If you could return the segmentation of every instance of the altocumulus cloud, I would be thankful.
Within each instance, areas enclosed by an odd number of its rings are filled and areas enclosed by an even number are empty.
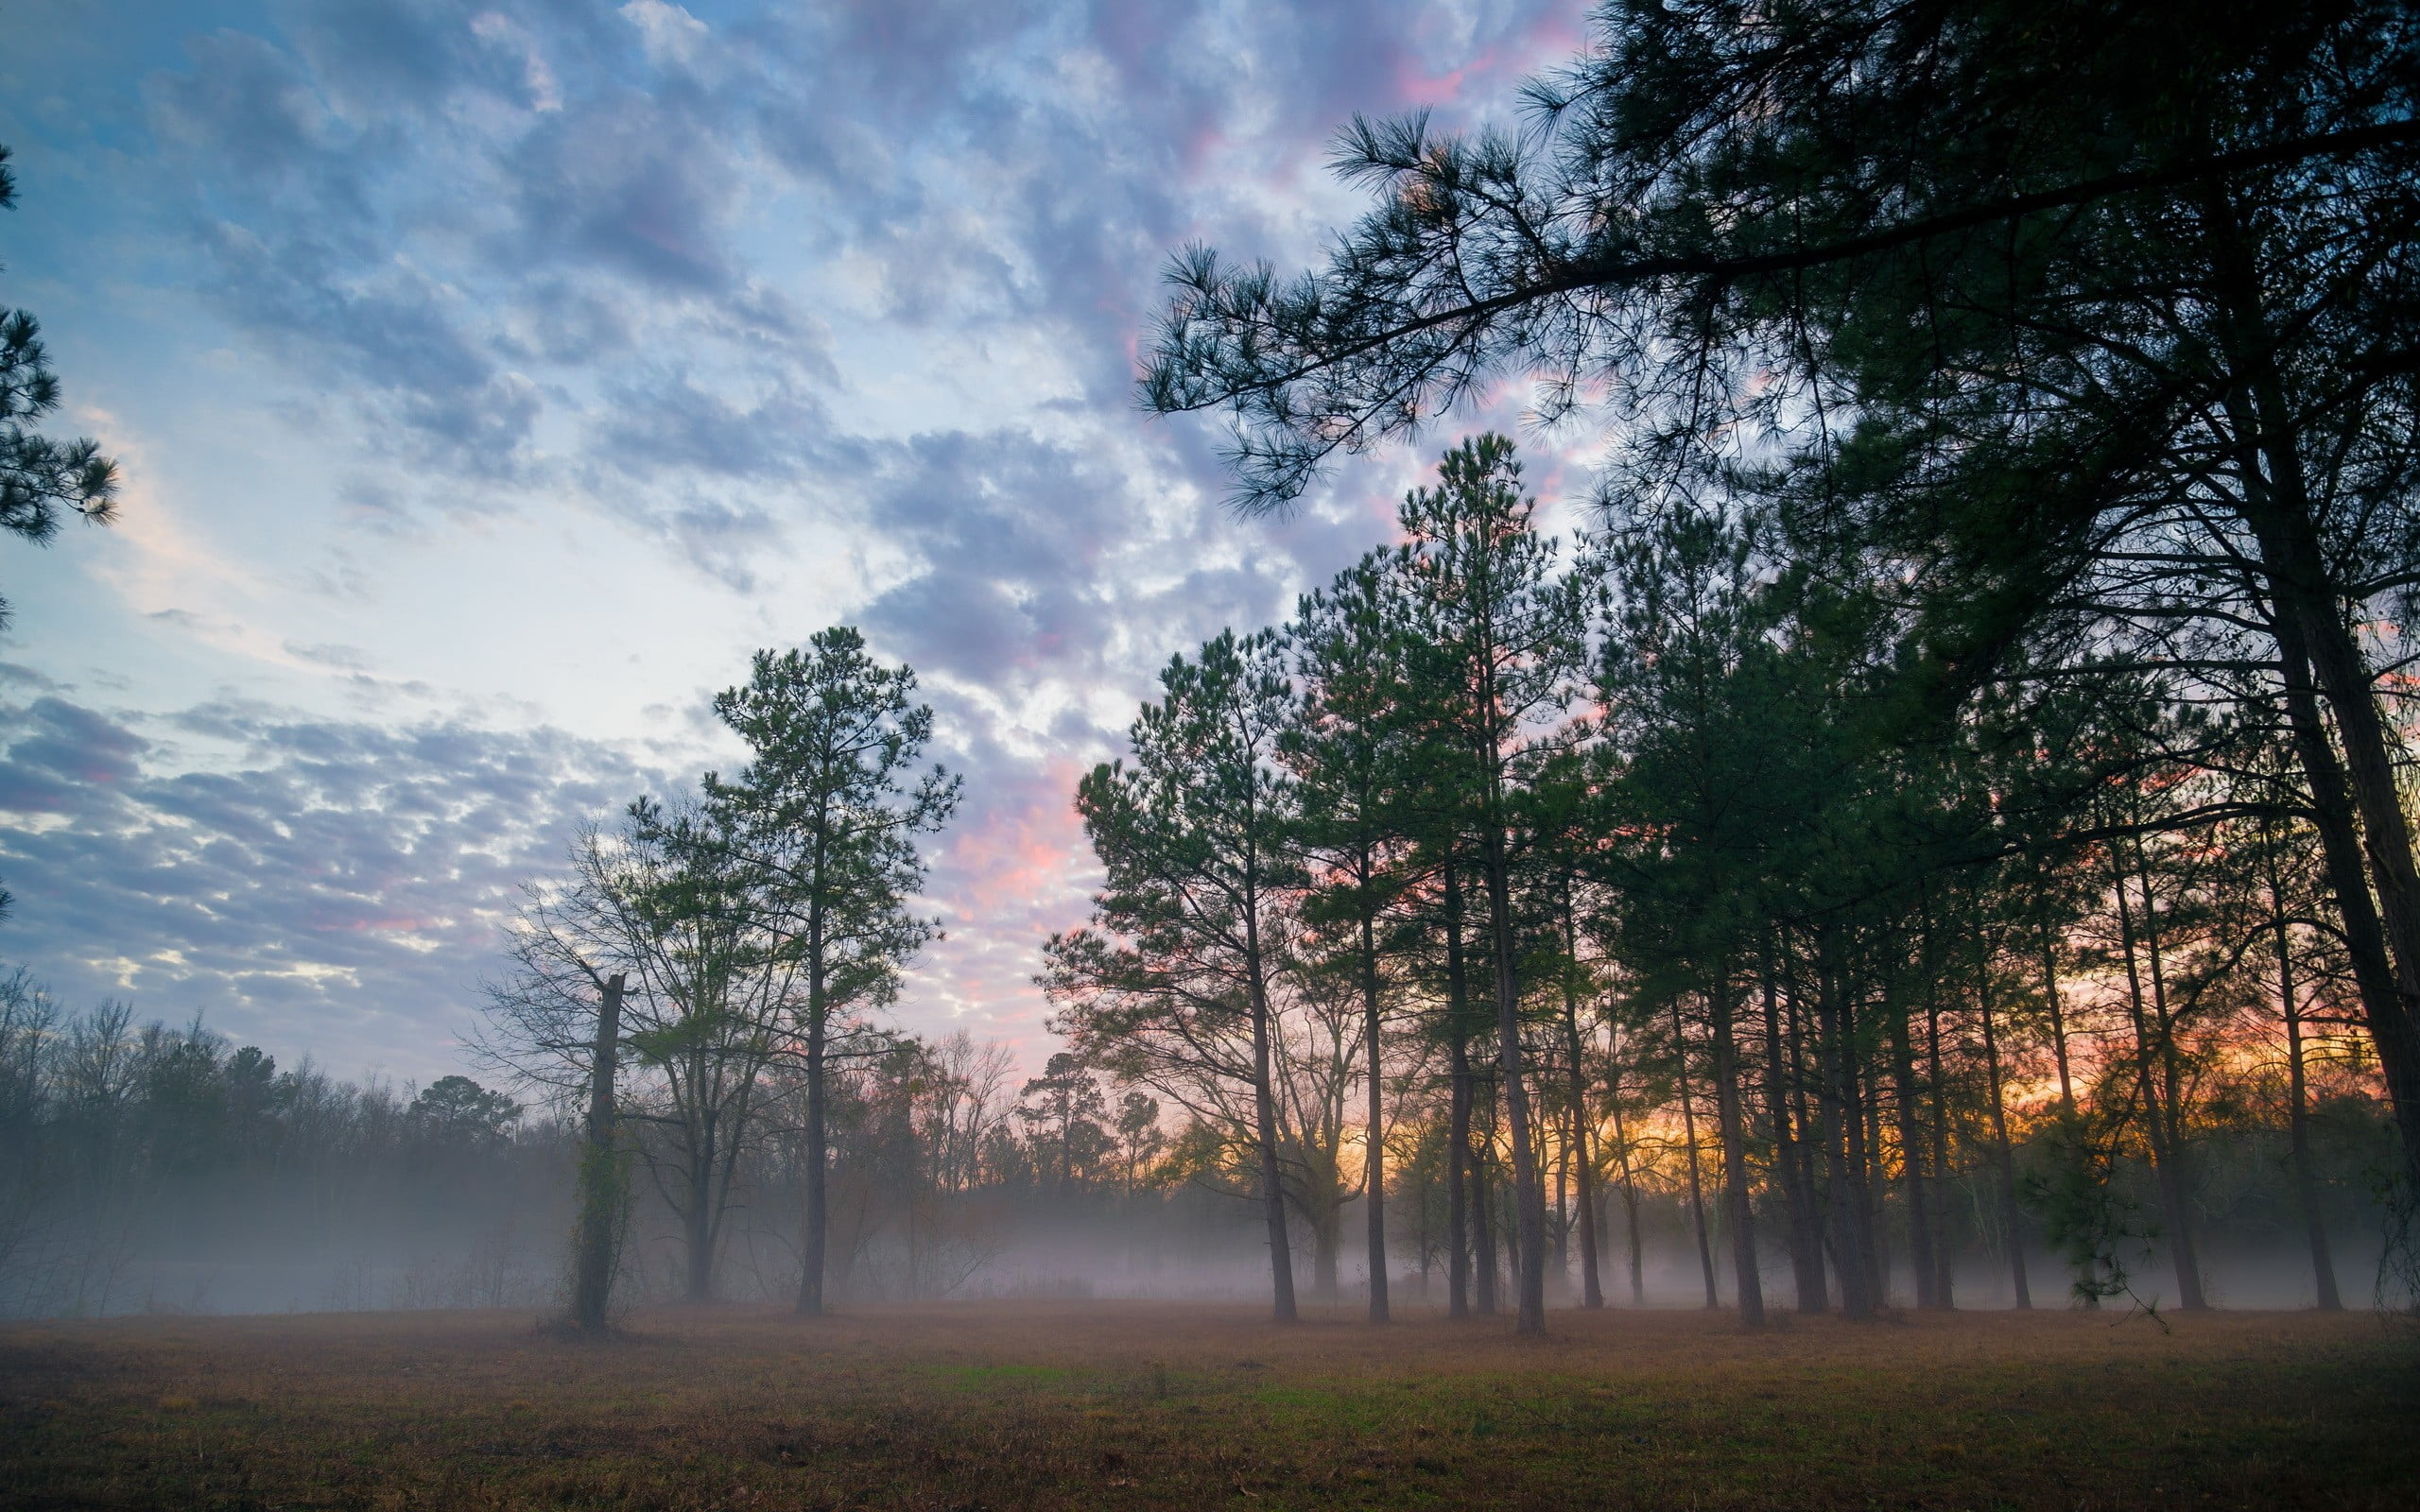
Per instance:
[[[522,882],[557,866],[577,823],[610,811],[645,782],[617,751],[550,731],[512,734],[446,724],[398,727],[283,719],[272,711],[205,705],[168,717],[129,720],[50,693],[0,708],[0,868],[18,898],[9,942],[72,1001],[126,995],[150,1016],[202,1016],[221,1030],[287,1051],[332,1044],[388,1047],[390,1071],[424,1074],[450,1066],[449,1039],[475,1008],[478,968],[493,960],[499,925],[517,903]]]

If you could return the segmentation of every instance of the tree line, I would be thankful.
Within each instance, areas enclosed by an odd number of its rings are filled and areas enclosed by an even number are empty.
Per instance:
[[[1462,448],[1440,477],[1474,524],[1438,534],[1428,490],[1407,506],[1395,594],[1417,823],[1392,829],[1435,877],[1404,894],[1435,912],[1448,1000],[1484,1004],[1515,1207],[1522,1325],[1536,1328],[1547,1054],[1521,1011],[1594,959],[1629,1002],[1668,1003],[1720,1170],[1713,1177],[1743,1314],[1760,1312],[1758,1201],[1769,1201],[1801,1303],[1880,1304],[1885,1194],[1899,1191],[1918,1297],[1946,1301],[1938,1184],[1967,1148],[1989,1170],[2003,1228],[2031,1205],[2086,1296],[2119,1295],[2140,1278],[2120,1237],[2157,1224],[2180,1306],[2206,1300],[2197,1242],[2210,1118],[2239,1106],[2247,1013],[2276,1018],[2290,1164],[2308,1172],[2313,1057],[2374,1071],[2400,1139],[2388,1165],[2406,1193],[2420,1153],[2420,886],[2408,804],[2406,631],[2420,566],[2414,435],[2415,34],[2403,7],[1823,4],[1776,9],[1721,0],[1618,0],[1599,9],[1588,51],[1525,89],[1523,129],[1448,137],[1418,119],[1354,124],[1338,161],[1378,198],[1322,267],[1291,278],[1188,249],[1143,377],[1147,405],[1232,414],[1239,504],[1280,508],[1334,455],[1409,432],[1507,377],[1535,381],[1550,420],[1595,408],[1614,424],[1584,569],[1515,572],[1532,621],[1493,623],[1495,531],[1528,536],[1500,443]],[[1069,1026],[1145,1042],[1212,994],[1151,978],[1210,919],[1193,868],[1116,881],[1132,786],[1209,652],[1136,730],[1135,778],[1097,776],[1086,811],[1114,878],[1094,934],[1062,946]],[[1240,849],[1179,813],[1147,827],[1219,856],[1216,907],[1230,921],[1270,901],[1265,838]],[[2057,1170],[2028,1169],[2029,1066],[2037,1048],[2056,1069]],[[1250,999],[1268,964],[1259,925],[1202,958]],[[1523,914],[1564,920],[1560,968],[1524,943]],[[1264,757],[1270,787],[1327,782],[1278,743]],[[2112,1196],[2126,1160],[2152,1174],[2151,1217]],[[2324,1223],[2305,1224],[2320,1297],[2332,1295]],[[1289,674],[1307,705],[1328,697],[1315,664]]]
[[[450,1074],[424,1087],[335,1077],[307,1059],[292,1067],[201,1025],[141,1022],[123,1000],[70,1011],[21,968],[0,978],[0,1316],[557,1304],[564,1297],[586,1133],[578,1119]],[[1118,1235],[1128,1229],[1219,1237],[1217,1205],[1187,1198],[1153,1099],[1132,1092],[1117,1103],[1063,1057],[1022,1079],[1007,1048],[959,1033],[922,1040],[900,1035],[837,1068],[827,1084],[831,1291],[855,1297],[937,1297],[962,1287],[1044,1220]],[[619,1194],[615,1287],[627,1297],[795,1297],[803,1090],[794,1069],[770,1065],[726,1175],[706,1195],[722,1207],[712,1253],[696,1253],[684,1177],[694,1134],[683,1128],[667,1069],[636,1053],[615,1125],[618,1155],[654,1176]]]
[[[23,968],[0,977],[0,1314],[80,1315],[132,1310],[204,1311],[223,1306],[497,1305],[529,1299],[528,1249],[553,1246],[545,1215],[559,1205],[562,1137],[510,1098],[456,1074],[417,1089],[337,1079],[308,1060],[285,1070],[257,1046],[237,1046],[199,1023],[141,1022],[122,1000],[70,1012]],[[384,1297],[364,1273],[363,1256],[375,1253],[398,1260]]]

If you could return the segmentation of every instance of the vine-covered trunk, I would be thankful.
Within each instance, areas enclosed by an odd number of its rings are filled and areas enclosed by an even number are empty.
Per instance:
[[[596,1033],[593,1047],[590,1098],[580,1177],[580,1208],[575,1233],[575,1265],[572,1315],[574,1324],[585,1332],[601,1332],[609,1326],[611,1288],[614,1273],[624,1197],[621,1161],[615,1145],[614,1107],[620,1013],[626,984],[623,972],[607,977],[601,991]]]
[[[1251,985],[1255,1136],[1259,1154],[1262,1200],[1270,1260],[1273,1316],[1277,1322],[1293,1322],[1298,1316],[1288,1230],[1279,1136],[1271,1078],[1271,1051],[1268,1007],[1264,989],[1256,972]]]

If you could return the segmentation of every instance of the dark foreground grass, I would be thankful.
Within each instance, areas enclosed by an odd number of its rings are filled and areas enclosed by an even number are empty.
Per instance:
[[[815,1322],[753,1308],[647,1313],[624,1339],[598,1345],[546,1336],[527,1314],[406,1314],[19,1325],[0,1331],[0,1507],[494,1508],[1557,1507],[1858,1508],[2403,1507],[2420,1505],[2420,1346],[2375,1317],[2228,1314],[2155,1323],[2077,1313],[1920,1316],[1858,1327],[1822,1317],[1747,1336],[1720,1316],[1677,1313],[1554,1314],[1552,1338],[1518,1341],[1502,1323],[1417,1320],[1376,1331],[1340,1316],[1279,1331],[1247,1309],[1178,1304],[946,1304],[861,1311]]]

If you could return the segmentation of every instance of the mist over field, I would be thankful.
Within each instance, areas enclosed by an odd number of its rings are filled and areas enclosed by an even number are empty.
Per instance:
[[[46,1107],[10,1103],[5,1312],[19,1318],[562,1306],[569,1281],[580,1127],[457,1075],[424,1089],[337,1080],[199,1030],[140,1025],[111,1011],[26,1028],[44,1005],[21,976],[0,997],[0,1057],[11,1093],[47,1092]],[[1132,1148],[1082,1116],[1054,1125],[1049,1086],[1010,1101],[1006,1075],[982,1099],[934,1099],[935,1067],[917,1061],[911,1087],[861,1077],[848,1094],[869,1099],[835,1158],[835,1304],[1007,1299],[1250,1300],[1267,1288],[1268,1257],[1248,1190],[1169,1173],[1163,1141],[1144,1132]],[[2314,1290],[2293,1201],[2257,1131],[2235,1148],[2205,1144],[2211,1191],[2227,1201],[2202,1230],[2206,1286],[2217,1306],[2308,1308]],[[710,1294],[720,1301],[788,1304],[797,1288],[801,1192],[779,1128],[743,1155],[729,1194]],[[1641,1287],[1627,1291],[1629,1224],[1621,1207],[1601,1209],[1597,1242],[1616,1305],[1701,1309],[1706,1304],[1683,1161],[1662,1147],[1636,1169]],[[1414,1166],[1391,1191],[1391,1295],[1414,1311],[1446,1306],[1450,1205],[1430,1170]],[[2335,1255],[2363,1301],[2382,1269],[2374,1182],[2381,1143],[2365,1149],[2330,1138],[2326,1224]],[[681,1212],[646,1180],[628,1218],[616,1294],[626,1309],[681,1300],[689,1288]],[[1951,1181],[1951,1294],[1962,1308],[2005,1309],[2014,1302],[1986,1181]],[[1299,1222],[1291,1234],[1312,1306],[1366,1308],[1369,1266],[1348,1241],[1367,1228],[1367,1203],[1344,1193],[1324,1236]],[[1549,1254],[1548,1304],[1580,1306],[1578,1215],[1566,1190]],[[2136,1241],[2146,1299],[2161,1297],[2156,1238]],[[2025,1233],[2028,1273],[2056,1278],[2061,1259]],[[1913,1279],[1901,1263],[1885,1282],[1892,1306],[1911,1306]],[[2155,1201],[2145,1171],[2121,1174],[2125,1201]],[[1786,1257],[1765,1256],[1763,1284],[1786,1284]],[[941,1046],[962,1066],[982,1055],[970,1040]],[[973,1165],[953,1170],[952,1154],[972,1144]]]

